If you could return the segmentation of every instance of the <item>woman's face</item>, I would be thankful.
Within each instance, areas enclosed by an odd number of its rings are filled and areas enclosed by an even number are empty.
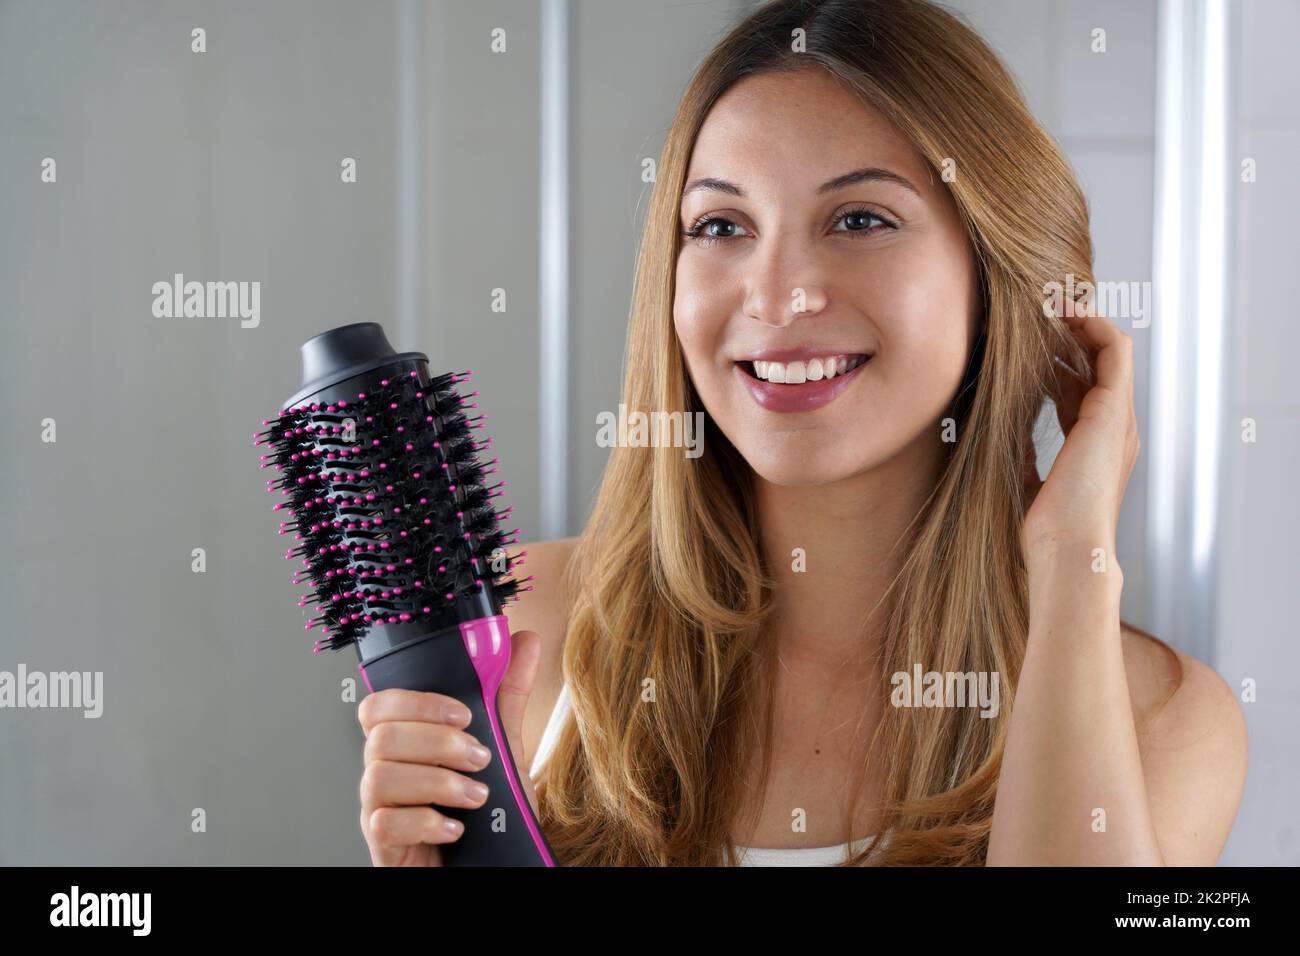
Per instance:
[[[717,425],[761,477],[780,485],[824,484],[874,468],[908,448],[941,442],[941,420],[959,385],[976,333],[979,313],[977,265],[947,187],[884,116],[821,70],[751,76],[732,86],[710,111],[695,143],[680,211],[683,240],[676,267],[674,322],[694,386]]]

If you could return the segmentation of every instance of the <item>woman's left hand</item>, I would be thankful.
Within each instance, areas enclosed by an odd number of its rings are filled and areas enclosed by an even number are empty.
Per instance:
[[[1092,356],[1096,383],[1089,389],[1067,370],[1061,367],[1055,404],[1065,440],[1045,481],[1039,481],[1032,460],[1026,476],[1031,503],[1022,528],[1022,543],[1029,568],[1065,548],[1086,547],[1085,559],[1097,546],[1105,550],[1108,563],[1113,563],[1116,531],[1124,491],[1140,448],[1133,402],[1132,339],[1107,318],[1096,314],[1082,314],[1077,303],[1073,314],[1061,317]],[[1058,300],[1057,315],[1063,314]]]

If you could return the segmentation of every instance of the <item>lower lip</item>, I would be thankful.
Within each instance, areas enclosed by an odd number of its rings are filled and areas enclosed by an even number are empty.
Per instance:
[[[846,389],[860,372],[870,364],[870,358],[853,369],[829,379],[792,385],[771,383],[757,379],[745,371],[739,363],[735,363],[734,368],[755,401],[764,409],[775,412],[792,413],[812,411],[827,405]]]

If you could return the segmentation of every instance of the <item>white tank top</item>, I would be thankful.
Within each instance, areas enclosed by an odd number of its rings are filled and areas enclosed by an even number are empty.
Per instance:
[[[846,850],[850,845],[846,843],[832,846],[788,849],[736,846],[739,866],[831,866],[847,860]],[[565,720],[571,708],[568,684],[564,682],[554,708],[548,720],[530,771],[530,777],[537,781],[544,763],[553,751]],[[870,841],[869,837],[854,841],[853,848],[855,852]]]

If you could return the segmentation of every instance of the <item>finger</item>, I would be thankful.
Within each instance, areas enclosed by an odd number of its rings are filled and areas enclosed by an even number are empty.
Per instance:
[[[1096,386],[1114,391],[1122,395],[1131,396],[1133,372],[1132,353],[1132,339],[1107,317],[1092,313],[1064,317],[1065,321],[1082,344],[1095,352],[1095,367]]]
[[[470,719],[468,708],[455,698],[442,694],[391,688],[367,695],[358,707],[357,716],[367,738],[376,724],[387,721],[422,721],[432,723],[444,723],[459,727],[467,726]]]
[[[1089,385],[1072,369],[1058,358],[1055,361],[1055,379],[1053,386],[1052,398],[1058,422],[1064,435],[1068,435],[1078,417],[1079,408]]]
[[[369,815],[368,826],[373,844],[382,847],[404,847],[422,843],[442,844],[458,840],[463,828],[460,822],[430,807],[379,807]]]
[[[458,770],[470,772],[480,770],[490,762],[490,751],[471,734],[448,725],[414,721],[388,721],[376,725],[368,736],[364,750],[364,758],[367,763],[377,760],[451,767]]]
[[[541,637],[536,631],[522,630],[511,634],[511,661],[498,690],[497,705],[510,752],[519,759],[523,758],[522,726],[526,705],[533,688],[541,653]]]
[[[384,761],[376,761],[367,765],[362,777],[361,800],[363,808],[374,809],[383,806],[409,806],[427,804],[472,808],[480,806],[486,798],[473,795],[471,788],[477,782],[449,768]]]

